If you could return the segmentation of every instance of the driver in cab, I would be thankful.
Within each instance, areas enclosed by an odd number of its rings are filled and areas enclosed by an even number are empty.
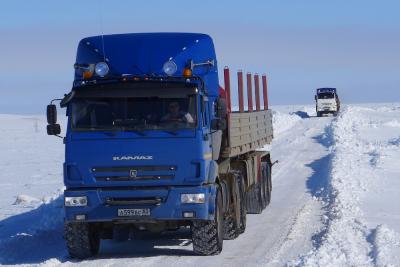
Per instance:
[[[194,120],[190,113],[186,112],[180,110],[180,107],[178,102],[175,101],[168,104],[168,113],[164,116],[161,118],[161,122],[165,122],[167,123],[171,122],[190,123],[194,123]]]

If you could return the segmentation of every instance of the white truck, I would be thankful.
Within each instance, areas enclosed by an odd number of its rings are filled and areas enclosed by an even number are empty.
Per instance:
[[[340,109],[340,101],[337,92],[336,88],[318,88],[316,91],[315,99],[316,103],[316,111],[317,117],[321,117],[325,114],[329,114],[330,113],[336,116]]]

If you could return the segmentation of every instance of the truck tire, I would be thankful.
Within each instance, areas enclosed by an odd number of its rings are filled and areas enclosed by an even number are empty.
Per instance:
[[[243,176],[241,176],[239,182],[240,182],[239,186],[240,190],[241,201],[240,210],[240,221],[238,231],[239,235],[240,234],[244,233],[246,228],[247,219],[246,215],[247,215],[246,195],[245,190],[245,185]]]
[[[317,112],[317,117],[321,117],[322,115],[322,113],[321,112]]]
[[[224,240],[232,240],[238,237],[239,234],[238,227],[233,214],[229,214],[231,215],[225,217],[224,220],[224,234],[223,236]]]
[[[270,203],[272,195],[272,186],[271,163],[269,162],[267,162],[266,167],[266,205],[267,207]]]
[[[236,173],[234,177],[235,177],[236,189],[238,191],[240,204],[239,208],[233,207],[233,209],[224,219],[224,239],[231,240],[237,238],[240,234],[244,232],[246,227],[246,215],[247,213],[245,204],[246,200],[245,201],[244,186],[244,181],[243,177],[240,173]],[[237,210],[240,214],[235,214]],[[240,220],[237,222],[237,218]]]
[[[263,187],[262,193],[263,209],[264,209],[269,205],[270,201],[270,171],[269,163],[267,162],[262,162],[262,189]]]
[[[261,183],[256,183],[258,184],[253,185],[249,191],[247,193],[247,213],[254,214],[259,214],[261,213],[263,209],[263,205],[261,187]]]
[[[192,232],[192,236],[193,250],[196,254],[206,256],[211,255],[215,255],[219,254],[222,250],[223,244],[223,236],[224,232],[223,225],[223,214],[222,201],[221,190],[217,187],[216,206],[214,220],[210,221],[193,221],[191,228]]]
[[[262,164],[262,168],[261,189],[261,194],[262,208],[263,210],[266,208],[267,204],[267,194],[268,186],[267,182],[266,165],[265,167],[266,163],[264,161]]]
[[[69,254],[72,258],[84,259],[95,255],[98,253],[100,245],[100,234],[94,225],[88,223],[82,222],[70,222],[65,224],[65,237],[67,245],[67,249]]]

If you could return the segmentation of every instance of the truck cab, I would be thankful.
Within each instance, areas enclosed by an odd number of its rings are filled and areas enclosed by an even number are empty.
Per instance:
[[[316,90],[315,100],[316,102],[316,109],[317,117],[320,117],[325,114],[332,114],[336,116],[340,109],[340,103],[336,88],[320,88]]]
[[[187,227],[191,227],[194,252],[201,255],[213,255],[221,252],[223,239],[231,239],[244,231],[246,212],[254,210],[259,213],[265,206],[272,185],[260,182],[270,177],[271,164],[268,152],[258,152],[254,149],[272,141],[272,111],[266,110],[245,114],[229,115],[226,99],[222,97],[218,79],[217,60],[212,39],[208,35],[192,33],[144,33],[108,35],[84,38],[78,45],[73,86],[60,102],[60,106],[66,109],[68,123],[64,139],[65,147],[64,180],[66,188],[64,192],[65,206],[65,235],[69,254],[76,258],[87,258],[98,253],[100,240],[122,235],[127,239],[142,231],[159,232]],[[48,107],[48,135],[60,135],[60,126],[56,122],[56,107],[53,102]],[[252,198],[251,207],[246,208],[246,198]],[[248,132],[250,123],[257,135]]]

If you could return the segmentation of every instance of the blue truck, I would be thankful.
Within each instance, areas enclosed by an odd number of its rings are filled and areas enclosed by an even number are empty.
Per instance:
[[[240,111],[231,111],[229,68],[224,69],[225,89],[219,86],[217,60],[212,39],[208,35],[192,33],[137,33],[95,36],[82,39],[79,44],[74,68],[75,74],[72,89],[61,98],[52,100],[47,107],[47,134],[61,137],[61,128],[57,121],[56,100],[65,109],[68,120],[64,141],[65,147],[64,179],[65,235],[68,253],[72,257],[82,259],[98,254],[101,239],[122,238],[132,238],[144,231],[158,233],[185,228],[191,228],[193,251],[199,255],[215,255],[221,252],[224,239],[233,239],[246,230],[246,213],[260,213],[269,204],[271,197],[271,157],[268,151],[258,150],[272,141],[272,113],[267,104],[266,86],[264,90],[264,109],[261,111],[258,95],[256,111],[250,105],[247,111],[243,111],[243,78],[239,75],[239,94],[241,106]]]

